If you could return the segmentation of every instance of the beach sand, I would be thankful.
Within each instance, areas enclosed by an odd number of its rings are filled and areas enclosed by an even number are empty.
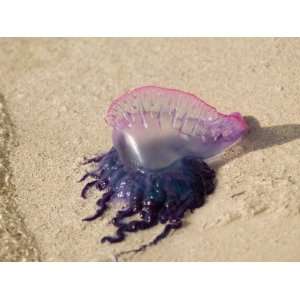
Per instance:
[[[156,85],[190,91],[225,113],[238,111],[245,115],[250,126],[250,133],[242,142],[229,151],[215,165],[218,181],[216,191],[208,197],[206,205],[192,213],[186,215],[185,226],[157,245],[137,254],[122,255],[118,260],[133,261],[287,261],[300,261],[300,39],[228,39],[89,39],[0,39],[0,156],[1,203],[0,210],[0,260],[12,261],[29,260],[54,261],[114,261],[118,252],[132,249],[150,240],[163,229],[159,226],[144,232],[129,235],[125,242],[114,245],[98,243],[101,237],[114,232],[114,228],[109,222],[113,215],[112,210],[102,218],[90,223],[85,223],[80,220],[95,211],[96,192],[87,201],[80,198],[82,184],[77,182],[86,168],[80,164],[84,158],[107,150],[111,147],[111,130],[102,118],[112,100],[129,89],[145,85]]]

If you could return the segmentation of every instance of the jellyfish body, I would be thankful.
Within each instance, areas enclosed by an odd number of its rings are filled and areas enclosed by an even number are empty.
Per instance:
[[[112,138],[114,147],[107,153],[86,161],[94,164],[94,170],[86,174],[82,179],[93,178],[83,189],[82,197],[86,197],[88,190],[93,187],[105,193],[97,202],[97,209],[94,215],[84,220],[91,221],[101,216],[109,206],[109,202],[120,198],[124,203],[124,208],[116,213],[113,223],[117,228],[115,235],[104,237],[101,242],[121,242],[126,236],[126,232],[133,232],[149,228],[159,223],[166,224],[162,233],[152,240],[148,245],[153,245],[168,235],[171,230],[180,228],[182,224],[182,219],[187,210],[193,210],[203,205],[208,194],[212,193],[215,187],[215,172],[206,163],[237,142],[247,132],[247,124],[239,113],[234,113],[227,115],[220,113],[200,99],[193,95],[179,90],[148,86],[133,90],[113,101],[106,115],[106,121],[113,129]],[[139,219],[126,222],[126,218],[139,213]],[[143,245],[138,250],[143,249],[147,246]]]

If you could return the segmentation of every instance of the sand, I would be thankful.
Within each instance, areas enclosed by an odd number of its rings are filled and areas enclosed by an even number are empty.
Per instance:
[[[34,242],[34,239],[26,229],[22,218],[15,201],[15,188],[12,182],[12,171],[9,162],[9,155],[12,147],[16,146],[14,127],[10,119],[3,96],[0,93],[0,241],[1,245],[0,250],[0,261],[34,261],[39,260],[39,253]]]
[[[116,39],[0,39],[0,89],[2,109],[1,126],[1,164],[5,170],[1,172],[0,240],[1,245],[0,260],[85,261],[113,261],[118,252],[131,249],[149,240],[163,228],[158,227],[146,232],[130,235],[124,243],[113,245],[101,245],[98,239],[114,230],[109,223],[113,210],[93,223],[85,223],[80,220],[94,211],[97,192],[86,202],[79,197],[82,184],[76,183],[86,169],[80,165],[82,158],[109,149],[111,145],[111,131],[102,118],[112,99],[131,88],[148,84],[176,88],[192,92],[224,112],[238,111],[247,117],[251,130],[248,136],[214,165],[218,174],[217,191],[209,197],[205,206],[186,216],[184,227],[156,246],[136,255],[128,254],[118,259],[128,261],[273,261],[300,261],[300,83],[300,39],[294,39]]]

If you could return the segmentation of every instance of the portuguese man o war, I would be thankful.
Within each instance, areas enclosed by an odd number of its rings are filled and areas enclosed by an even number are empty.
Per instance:
[[[204,204],[206,196],[212,193],[215,188],[215,171],[209,167],[208,162],[236,143],[247,132],[248,127],[243,117],[237,112],[228,115],[220,113],[214,108],[192,94],[178,90],[152,86],[148,86],[135,89],[114,100],[109,108],[105,118],[108,125],[112,127],[112,138],[113,146],[109,152],[84,161],[93,165],[93,170],[88,172],[82,177],[81,181],[91,179],[83,188],[81,196],[86,199],[89,190],[93,188],[103,192],[102,196],[97,202],[97,208],[95,214],[83,220],[92,221],[102,216],[112,202],[119,199],[124,202],[124,207],[118,211],[112,221],[117,230],[114,235],[102,237],[101,242],[117,243],[123,241],[128,233],[148,229],[160,223],[165,225],[163,231],[151,241],[134,251],[140,251],[151,245],[155,245],[172,231],[181,228],[185,211],[193,211]],[[137,219],[126,219],[137,214]]]

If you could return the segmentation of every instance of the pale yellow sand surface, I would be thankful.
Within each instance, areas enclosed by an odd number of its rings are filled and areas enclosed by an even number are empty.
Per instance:
[[[161,226],[148,231],[130,235],[125,242],[115,245],[99,244],[100,237],[115,231],[109,222],[114,211],[91,223],[83,223],[80,219],[94,212],[96,192],[85,202],[79,196],[83,184],[76,183],[86,169],[80,163],[84,157],[108,150],[111,146],[111,131],[105,123],[103,117],[112,99],[132,88],[144,85],[156,85],[181,89],[196,94],[223,112],[239,111],[246,116],[250,126],[250,132],[248,136],[214,165],[217,171],[218,183],[215,193],[209,196],[205,206],[186,216],[185,226],[157,245],[141,253],[121,256],[118,260],[135,261],[241,261],[300,260],[300,39],[295,39],[129,39],[0,39],[0,88],[2,111],[1,124],[1,189],[0,228],[0,260],[85,261],[112,261],[120,251],[130,250],[148,241],[161,231]]]

